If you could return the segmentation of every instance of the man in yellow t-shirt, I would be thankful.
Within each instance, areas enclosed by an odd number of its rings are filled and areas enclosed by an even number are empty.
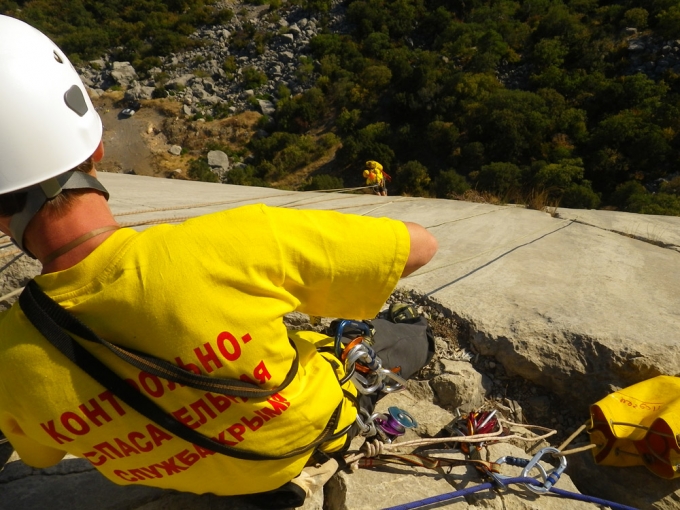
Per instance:
[[[436,240],[423,228],[415,224],[322,211],[298,211],[253,205],[196,218],[179,225],[155,226],[140,233],[119,228],[107,205],[108,193],[97,180],[94,166],[103,156],[101,122],[68,58],[45,36],[20,21],[0,15],[0,76],[7,91],[0,98],[3,118],[0,122],[0,229],[22,249],[42,262],[44,271],[35,280],[40,289],[104,339],[129,350],[142,352],[203,376],[245,381],[266,390],[280,387],[297,359],[299,369],[288,385],[267,398],[230,397],[183,386],[133,367],[100,345],[79,341],[87,351],[179,422],[224,445],[244,451],[283,457],[319,437],[339,408],[335,431],[352,424],[357,412],[342,390],[357,394],[349,381],[341,390],[334,365],[316,349],[330,340],[319,334],[287,332],[282,316],[296,310],[312,315],[362,319],[374,317],[399,280],[428,262],[437,250]],[[67,359],[34,328],[17,302],[0,319],[0,428],[27,465],[49,467],[69,453],[89,460],[106,478],[123,485],[147,485],[190,492],[224,495],[261,493],[279,488],[301,473],[313,451],[273,460],[242,460],[189,443],[132,409]],[[341,448],[347,438],[340,436],[319,447],[330,453]]]

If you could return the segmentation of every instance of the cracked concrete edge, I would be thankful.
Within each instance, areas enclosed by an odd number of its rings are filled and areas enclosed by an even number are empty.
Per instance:
[[[516,332],[487,330],[472,318],[456,311],[436,299],[410,287],[402,281],[398,289],[408,292],[416,301],[429,306],[458,323],[468,342],[480,355],[492,357],[503,366],[509,374],[519,376],[547,389],[570,401],[575,408],[585,409],[613,391],[659,375],[680,375],[674,361],[680,354],[680,347],[675,357],[663,352],[646,352],[623,344],[617,349],[595,337],[574,331],[534,331]],[[650,358],[667,364],[650,363]],[[553,340],[546,343],[546,338]]]
[[[611,232],[657,246],[680,252],[680,217],[651,215],[646,215],[614,211],[563,209],[558,209],[555,214],[558,219],[570,219],[583,225]]]

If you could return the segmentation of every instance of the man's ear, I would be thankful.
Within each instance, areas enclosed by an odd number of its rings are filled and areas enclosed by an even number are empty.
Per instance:
[[[103,159],[104,155],[104,150],[103,141],[100,141],[99,145],[95,151],[92,156],[92,160],[96,163],[100,162]]]

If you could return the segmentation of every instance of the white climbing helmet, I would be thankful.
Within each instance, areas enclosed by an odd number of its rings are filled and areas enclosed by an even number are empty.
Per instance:
[[[102,135],[102,124],[76,71],[64,54],[48,37],[22,21],[9,17],[0,15],[0,195],[29,187],[65,173],[86,160],[96,151]]]

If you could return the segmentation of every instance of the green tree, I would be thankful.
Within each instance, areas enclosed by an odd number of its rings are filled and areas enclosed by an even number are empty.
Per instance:
[[[395,185],[399,193],[414,196],[428,196],[428,192],[430,183],[430,178],[427,168],[418,161],[410,161],[396,169]]]
[[[478,185],[482,190],[492,192],[504,196],[513,191],[518,191],[521,187],[521,171],[519,167],[511,163],[505,162],[496,162],[483,166],[477,178]]]
[[[626,26],[636,28],[640,30],[647,28],[649,14],[647,10],[643,8],[634,8],[626,11],[624,15],[624,21]]]
[[[441,172],[435,179],[433,186],[435,195],[439,198],[451,198],[454,196],[461,195],[470,188],[470,187],[465,178],[452,169]]]

